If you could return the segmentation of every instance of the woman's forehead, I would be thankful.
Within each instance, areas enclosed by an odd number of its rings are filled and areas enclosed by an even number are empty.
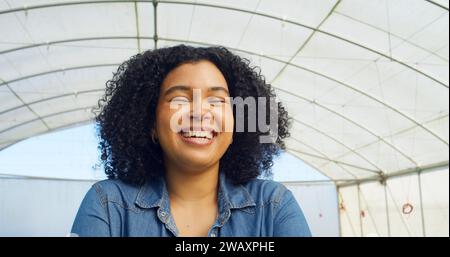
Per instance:
[[[225,78],[219,69],[212,63],[208,61],[199,61],[192,63],[186,63],[182,64],[174,69],[168,73],[163,82],[161,89],[164,90],[168,89],[174,86],[180,86],[180,85],[192,88],[201,89],[207,90],[212,87],[223,87],[228,89],[227,83]]]

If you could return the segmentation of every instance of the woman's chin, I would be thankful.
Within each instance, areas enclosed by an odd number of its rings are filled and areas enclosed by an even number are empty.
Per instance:
[[[216,163],[221,159],[219,158],[216,160],[212,159],[209,155],[212,153],[202,153],[198,152],[196,153],[191,153],[187,155],[179,156],[179,160],[186,168],[196,170],[200,170],[210,166]]]

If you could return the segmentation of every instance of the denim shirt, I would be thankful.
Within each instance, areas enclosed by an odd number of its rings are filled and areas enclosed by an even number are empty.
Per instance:
[[[71,232],[79,236],[178,236],[179,232],[170,211],[170,202],[164,178],[160,176],[140,186],[133,186],[116,179],[103,180],[94,184],[83,200],[76,216]],[[290,191],[282,184],[268,180],[254,179],[244,184],[235,185],[221,172],[219,178],[218,202],[219,212],[215,222],[208,232],[208,236],[212,237],[219,236],[231,237],[236,236],[311,236],[310,230],[300,207]]]

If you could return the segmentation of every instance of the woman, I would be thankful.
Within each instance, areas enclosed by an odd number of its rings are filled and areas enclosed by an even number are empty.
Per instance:
[[[288,129],[289,121],[287,112],[280,103],[273,108],[269,107],[269,98],[275,97],[273,90],[259,73],[249,66],[249,62],[233,54],[223,47],[198,48],[181,45],[138,54],[121,65],[112,80],[108,81],[105,95],[99,102],[100,112],[96,119],[99,128],[101,159],[109,179],[94,184],[83,200],[72,228],[72,233],[83,236],[310,236],[310,231],[300,208],[290,191],[280,184],[272,181],[257,179],[258,175],[269,174],[274,158],[284,147],[283,139],[289,136]],[[252,127],[248,119],[240,120],[232,99],[242,98],[267,99],[265,103],[254,101],[255,106],[247,108],[243,118],[254,116],[258,125],[261,118],[270,116],[270,110],[276,110],[276,131],[246,130],[238,132],[235,128]],[[261,144],[261,136],[275,135],[275,141]],[[262,109],[269,112],[262,115]]]

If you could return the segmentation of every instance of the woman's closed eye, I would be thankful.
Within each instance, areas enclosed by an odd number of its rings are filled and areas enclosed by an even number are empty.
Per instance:
[[[186,104],[190,103],[190,99],[188,97],[178,96],[173,98],[169,101],[172,103],[179,104]]]
[[[226,102],[225,99],[218,97],[209,97],[208,99],[208,103],[214,105],[221,105],[225,103]]]

